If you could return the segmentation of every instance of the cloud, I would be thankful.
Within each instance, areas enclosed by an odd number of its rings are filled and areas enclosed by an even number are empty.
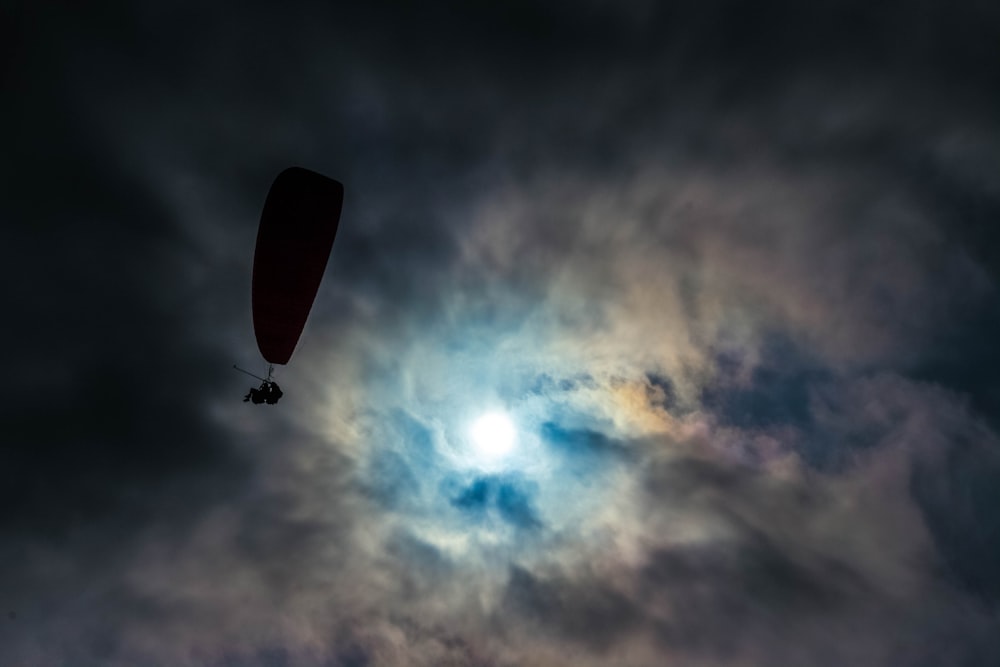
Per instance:
[[[109,6],[106,15],[22,11],[1,29],[15,68],[1,71],[18,101],[0,112],[13,134],[0,166],[7,188],[0,204],[6,350],[0,563],[0,660],[10,664],[471,665],[735,664],[988,665],[997,661],[996,433],[996,178],[995,11],[970,1],[943,8],[824,2],[803,11],[778,2],[739,8],[728,2],[661,5],[639,2],[517,3],[491,8],[436,2],[417,10],[374,5],[347,7]],[[291,163],[318,169],[348,185],[343,222],[323,288],[292,364],[278,370],[286,394],[278,410],[256,411],[239,401],[246,386],[228,367],[256,358],[249,314],[249,264],[260,205],[272,176]],[[479,414],[500,408],[517,424],[517,445],[506,460],[483,462],[468,445],[467,427]]]
[[[611,588],[590,580],[579,585],[558,575],[542,578],[522,569],[515,568],[511,572],[504,604],[506,613],[520,618],[529,623],[540,622],[544,632],[550,628],[559,634],[598,649],[606,649],[624,634],[635,621],[636,613],[633,602],[629,598]]]
[[[483,516],[489,509],[494,509],[500,518],[513,526],[523,529],[534,529],[543,526],[532,503],[532,484],[515,476],[498,476],[490,475],[476,477],[455,496],[450,501],[453,506],[472,516]]]

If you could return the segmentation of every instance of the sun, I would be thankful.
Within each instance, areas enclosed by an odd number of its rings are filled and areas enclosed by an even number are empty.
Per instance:
[[[508,454],[513,450],[516,439],[514,424],[508,416],[501,412],[490,412],[479,417],[472,425],[470,431],[471,439],[478,455],[486,459],[498,459]]]

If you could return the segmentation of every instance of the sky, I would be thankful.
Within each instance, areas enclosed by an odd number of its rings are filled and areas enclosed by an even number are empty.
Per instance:
[[[1000,5],[983,0],[796,3],[774,0],[355,3],[198,2],[1,5],[0,293],[4,309],[0,514],[0,664],[15,666],[397,667],[726,666],[984,667],[1000,664],[1000,134]],[[291,362],[274,372],[286,395],[276,407],[241,402],[252,381],[231,366],[266,372],[253,335],[249,284],[258,220],[272,179],[293,164],[336,178],[346,186],[340,229],[315,305]],[[513,441],[505,454],[478,448],[472,426],[487,413],[509,418]]]

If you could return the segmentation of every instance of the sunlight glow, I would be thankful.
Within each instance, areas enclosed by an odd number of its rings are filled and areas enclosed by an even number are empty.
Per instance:
[[[511,452],[515,443],[515,429],[511,419],[501,412],[492,412],[479,417],[473,424],[470,431],[471,438],[479,456],[490,459],[496,459],[502,457]]]

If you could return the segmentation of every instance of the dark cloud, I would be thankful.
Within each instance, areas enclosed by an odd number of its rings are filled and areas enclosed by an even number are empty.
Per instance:
[[[597,430],[565,428],[554,422],[546,422],[541,425],[541,433],[543,440],[564,455],[569,461],[581,461],[584,465],[593,464],[594,460],[623,456],[626,452],[623,444]]]
[[[1000,13],[989,3],[760,2],[556,2],[485,5],[457,2],[263,5],[111,3],[84,12],[65,3],[0,8],[0,120],[9,131],[0,163],[0,273],[5,349],[0,470],[0,662],[13,664],[342,665],[775,664],[988,666],[997,662],[997,422],[998,138]],[[239,402],[248,379],[229,370],[254,361],[248,278],[259,209],[272,176],[291,164],[317,169],[346,183],[345,213],[327,276],[292,364],[278,370],[286,397],[265,412]],[[482,412],[505,410],[517,424],[517,446],[506,459],[476,454],[467,427]]]
[[[450,501],[451,505],[476,518],[487,518],[493,510],[499,518],[513,526],[522,529],[535,529],[543,527],[533,500],[535,493],[532,483],[515,475],[491,475],[477,477],[459,490]]]
[[[654,620],[655,634],[666,647],[726,658],[737,655],[748,634],[781,635],[780,624],[811,618],[832,618],[850,606],[849,596],[839,589],[845,587],[857,594],[870,592],[857,575],[841,564],[831,563],[821,571],[811,571],[787,557],[779,546],[751,539],[744,542],[718,544],[707,548],[668,550],[652,554],[649,562],[639,576],[640,585],[650,603],[666,603],[676,611],[670,618]]]
[[[721,351],[715,363],[719,371],[717,383],[703,388],[702,404],[718,416],[722,423],[743,428],[759,428],[777,424],[787,424],[807,428],[810,417],[810,389],[831,379],[829,370],[814,360],[803,358],[803,352],[795,343],[780,336],[773,336],[763,340],[757,353],[760,357],[749,364],[736,353]],[[741,375],[748,375],[746,382],[741,382]]]
[[[511,570],[509,582],[505,592],[504,608],[507,613],[531,625],[539,624],[543,631],[551,630],[576,642],[585,644],[599,650],[606,649],[616,641],[621,639],[636,622],[639,616],[634,602],[611,586],[594,581],[575,582],[557,573],[550,576],[540,576],[516,567]]]
[[[486,478],[478,478],[472,482],[469,486],[461,491],[459,495],[452,499],[451,504],[457,507],[473,511],[481,510],[485,508],[490,495],[490,480]]]
[[[913,493],[923,512],[947,566],[949,575],[988,605],[995,605],[1000,598],[1000,580],[993,565],[995,556],[1000,550],[1000,524],[991,508],[996,506],[998,491],[996,481],[1000,472],[1000,450],[995,439],[981,432],[955,434],[942,460],[920,460],[914,468],[910,484]]]
[[[670,411],[678,408],[678,398],[674,382],[668,377],[655,372],[646,372],[646,378],[649,384],[648,395],[650,405],[656,407]]]

